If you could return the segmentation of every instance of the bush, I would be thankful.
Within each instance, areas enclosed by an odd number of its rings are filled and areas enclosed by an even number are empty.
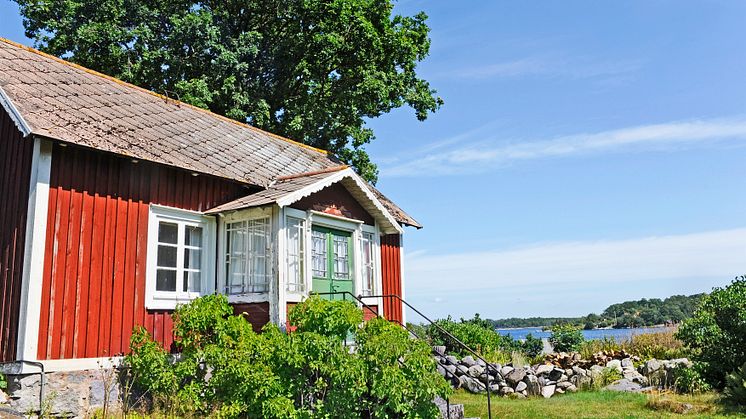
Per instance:
[[[175,360],[142,329],[136,330],[131,342],[131,354],[124,359],[136,386],[171,414],[190,416],[247,417],[437,417],[438,411],[432,401],[437,396],[446,397],[451,388],[437,372],[427,344],[410,339],[406,331],[382,319],[373,319],[361,327],[362,315],[353,303],[341,301],[332,302],[313,297],[297,306],[290,314],[291,322],[298,327],[295,332],[287,334],[274,325],[266,325],[262,334],[254,333],[249,322],[243,316],[234,316],[225,296],[210,295],[177,308],[174,314],[174,334],[182,354]],[[344,345],[344,341],[353,331],[357,350],[352,352]]]
[[[583,359],[592,359],[594,354],[601,352],[615,352],[621,350],[622,346],[612,337],[606,336],[600,339],[592,339],[582,342],[577,350],[581,355]]]
[[[473,320],[463,320],[460,322],[454,322],[450,316],[446,319],[435,320],[435,324],[452,335],[470,348],[482,354],[498,351],[510,351],[520,348],[520,343],[515,341],[510,336],[503,336],[496,332],[492,328]],[[446,346],[446,352],[458,355],[471,355],[462,346],[437,327],[431,325],[428,328],[428,335],[433,345],[441,345]]]
[[[543,342],[541,338],[536,338],[531,334],[529,333],[521,344],[521,351],[528,356],[532,358],[539,356],[542,352],[544,347]]]
[[[682,364],[678,364],[673,370],[673,389],[677,392],[683,394],[692,394],[705,392],[711,389],[710,385],[706,381],[701,374],[701,364],[696,364],[692,367],[688,367]]]
[[[7,387],[7,379],[4,374],[0,372],[0,389],[6,389]]]
[[[730,285],[723,288],[715,288],[711,294],[703,298],[693,317],[683,323],[676,334],[677,338],[683,341],[685,345],[694,350],[693,357],[702,362],[704,367],[703,372],[705,378],[713,387],[722,388],[725,383],[725,375],[730,371],[734,371],[746,363],[746,277],[742,276],[733,281]]]
[[[563,324],[557,324],[551,327],[552,334],[549,339],[549,341],[553,347],[555,352],[566,352],[577,351],[584,340],[583,334],[579,328],[570,324],[565,323]]]
[[[638,356],[643,359],[673,359],[677,358],[688,357],[689,353],[684,346],[683,342],[676,338],[676,330],[670,329],[665,331],[632,335],[629,340],[622,342],[622,348],[631,354]]]
[[[727,400],[737,405],[746,406],[746,362],[737,370],[726,376],[726,383],[724,393]]]

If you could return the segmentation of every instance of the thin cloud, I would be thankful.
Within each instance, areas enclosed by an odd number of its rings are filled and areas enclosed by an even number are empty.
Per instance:
[[[593,133],[586,133],[560,137],[548,140],[507,143],[494,140],[478,140],[457,148],[439,148],[434,151],[415,154],[413,160],[385,167],[381,171],[382,175],[389,177],[454,175],[463,174],[481,173],[499,168],[515,162],[522,161],[638,149],[645,150],[667,148],[696,143],[746,139],[746,117],[736,119],[719,119],[684,121],[639,126]]]
[[[688,234],[638,238],[622,240],[582,241],[537,244],[520,248],[479,252],[440,254],[406,254],[405,274],[408,297],[415,302],[432,300],[432,292],[439,296],[471,296],[477,305],[468,309],[488,312],[495,307],[489,300],[519,298],[545,306],[551,305],[557,290],[578,290],[577,297],[586,288],[602,284],[610,290],[623,288],[627,283],[646,283],[652,288],[656,282],[681,283],[696,278],[718,278],[726,280],[744,272],[744,261],[746,257],[746,228]],[[526,292],[531,289],[550,290],[548,293]]]

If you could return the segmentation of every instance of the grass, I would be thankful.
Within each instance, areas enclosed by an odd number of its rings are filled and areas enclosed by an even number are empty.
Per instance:
[[[603,391],[594,391],[554,396],[550,400],[539,397],[519,399],[492,397],[492,408],[493,418],[586,418],[600,419],[607,418],[677,418],[681,417],[692,418],[727,418],[746,417],[743,412],[730,411],[718,403],[719,397],[714,393],[707,393],[693,396],[664,393],[648,395],[644,394]],[[480,417],[484,419],[488,418],[486,395],[475,395],[459,390],[450,397],[451,403],[464,405],[466,417]],[[685,414],[677,413],[685,410],[689,411]]]

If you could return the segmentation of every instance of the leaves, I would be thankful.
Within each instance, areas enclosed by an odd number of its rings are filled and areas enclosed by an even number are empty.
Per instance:
[[[135,0],[17,0],[27,33],[42,50],[124,80],[273,132],[332,152],[344,161],[353,165],[364,178],[375,182],[378,171],[363,148],[376,137],[365,121],[404,106],[412,107],[418,120],[424,120],[444,103],[426,81],[418,77],[415,66],[430,53],[429,29],[424,12],[409,16],[392,15],[392,0],[350,0],[320,1],[300,0],[208,1],[204,2]]]
[[[584,338],[580,329],[573,325],[566,323],[558,323],[551,327],[552,333],[549,338],[550,343],[556,352],[566,352],[577,351],[582,343],[584,342]]]

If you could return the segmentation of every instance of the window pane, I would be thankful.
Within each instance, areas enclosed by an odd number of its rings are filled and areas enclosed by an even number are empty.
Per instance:
[[[324,232],[312,231],[312,264],[313,276],[318,277],[327,277],[327,236]]]
[[[201,269],[201,257],[202,251],[199,249],[184,249],[184,268],[187,269],[197,269],[197,270]]]
[[[227,282],[227,293],[232,294],[251,292],[264,292],[268,290],[270,271],[268,264],[269,260],[269,217],[258,219],[228,224],[227,245],[228,252],[226,256],[227,271],[228,275]]]
[[[363,295],[373,295],[374,293],[375,275],[374,266],[374,243],[373,235],[370,233],[363,233],[362,239],[363,267]]]
[[[167,291],[176,292],[176,270],[157,269],[156,282],[156,291]]]
[[[158,245],[158,253],[157,266],[161,267],[165,267],[176,268],[177,264],[177,247],[165,245]]]
[[[340,279],[349,279],[349,269],[348,246],[348,237],[332,234],[333,239],[334,259],[334,277]]]
[[[199,293],[201,290],[200,281],[201,275],[199,271],[184,271],[183,292],[194,292]]]
[[[286,225],[287,233],[287,286],[289,291],[300,292],[304,291],[304,272],[303,268],[304,250],[304,220],[291,217],[288,217]]]
[[[158,241],[161,243],[177,244],[178,236],[178,225],[173,223],[163,222],[159,222],[159,230]]]
[[[203,230],[202,227],[186,226],[185,233],[185,245],[187,246],[202,247],[202,234]]]

